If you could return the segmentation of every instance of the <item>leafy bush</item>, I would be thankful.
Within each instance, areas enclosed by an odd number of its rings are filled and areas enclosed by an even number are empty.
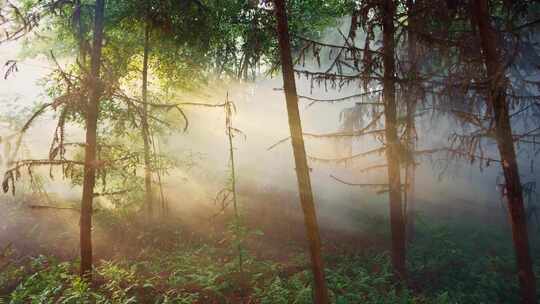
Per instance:
[[[54,303],[53,299],[58,299],[56,303],[89,303],[91,294],[87,285],[81,281],[78,277],[72,274],[71,264],[67,263],[58,263],[53,259],[48,258],[44,256],[39,256],[31,261],[30,268],[34,273],[26,278],[11,294],[10,304],[27,303]]]

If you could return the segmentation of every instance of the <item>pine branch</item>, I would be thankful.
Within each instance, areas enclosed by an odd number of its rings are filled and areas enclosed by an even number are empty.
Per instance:
[[[372,188],[373,187],[386,187],[390,186],[386,183],[354,183],[346,181],[337,177],[333,175],[329,175],[330,177],[339,182],[346,185],[351,186],[368,187]]]
[[[56,206],[38,205],[29,205],[28,207],[32,209],[38,209],[42,210],[44,209],[63,210],[69,210],[77,212],[80,212],[80,210],[76,208],[72,207],[60,207]]]
[[[323,134],[307,133],[303,133],[303,136],[307,137],[316,138],[329,138],[350,137],[354,137],[368,135],[379,134],[384,132],[384,130],[375,130],[367,131],[373,127],[382,116],[384,112],[381,112],[376,115],[368,125],[361,129],[353,132],[338,132]],[[274,148],[283,143],[288,141],[291,137],[290,136],[280,140],[266,149],[269,151]]]
[[[380,147],[375,149],[374,149],[347,157],[339,158],[322,158],[311,156],[308,155],[308,159],[312,161],[324,163],[331,163],[340,164],[360,158],[368,156],[375,154],[379,154],[383,153],[386,149],[386,147]]]
[[[382,90],[376,90],[372,91],[348,96],[339,98],[323,99],[313,98],[308,96],[298,95],[298,98],[306,100],[311,101],[308,105],[308,108],[316,103],[328,103],[333,104],[338,102],[342,102],[349,101],[355,99],[361,99],[364,97],[369,96],[373,94],[377,94],[382,92]],[[380,106],[384,106],[384,103],[376,102],[356,102],[357,105],[365,105]]]
[[[374,165],[359,169],[357,169],[354,171],[361,173],[366,173],[375,170],[383,168],[387,168],[389,166],[386,164],[377,164],[379,165]]]
[[[457,156],[466,157],[470,160],[474,160],[477,159],[488,162],[496,162],[501,163],[501,160],[496,159],[476,154],[472,154],[468,152],[462,150],[450,148],[439,148],[435,149],[431,149],[419,150],[412,152],[418,155],[432,154],[442,152],[446,152],[450,154],[450,155]]]
[[[302,36],[296,35],[293,36],[303,41],[308,43],[310,45],[315,45],[323,47],[350,51],[352,52],[356,52],[360,53],[367,52],[374,54],[382,55],[382,52],[376,50],[366,49],[365,49],[350,45],[344,46],[346,45],[337,45],[326,43],[316,41]]]
[[[121,190],[108,192],[94,193],[94,197],[107,196],[112,196],[125,194],[132,191],[136,189],[137,188],[129,188],[127,189]]]

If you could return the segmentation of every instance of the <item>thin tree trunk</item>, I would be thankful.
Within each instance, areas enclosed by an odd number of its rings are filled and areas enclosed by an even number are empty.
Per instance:
[[[91,67],[90,76],[89,99],[86,110],[86,134],[85,157],[83,188],[81,207],[80,228],[80,238],[81,264],[80,268],[81,276],[88,280],[92,280],[92,241],[91,232],[93,207],[92,205],[94,193],[95,177],[97,163],[96,158],[97,132],[97,125],[99,110],[99,103],[102,90],[100,80],[101,50],[102,46],[104,22],[105,0],[97,0],[95,6],[95,17],[93,43],[93,47],[91,51]]]
[[[389,193],[390,207],[390,219],[392,238],[392,263],[397,280],[406,280],[405,252],[406,253],[405,225],[402,204],[400,166],[400,144],[397,129],[397,109],[395,95],[395,49],[394,36],[395,30],[394,25],[395,9],[396,11],[394,0],[385,0],[382,8],[383,30],[383,60],[384,70],[383,95],[385,106],[385,122],[386,152],[388,167]]]
[[[321,252],[321,243],[309,172],[303,137],[298,103],[298,99],[295,82],[289,35],[285,0],[274,0],[277,22],[277,28],[280,52],[287,109],[297,176],[301,205],[303,210],[305,226],[310,248],[311,259],[314,282],[315,304],[329,304],[329,298],[324,275],[324,267]]]
[[[78,58],[79,62],[82,66],[86,66],[87,48],[85,42],[83,26],[82,8],[81,1],[82,0],[78,0],[75,2],[76,8],[78,32],[77,34],[78,36],[79,56]],[[84,104],[84,97],[81,96],[81,104]]]
[[[159,190],[161,207],[161,215],[164,219],[167,215],[167,205],[163,189],[163,184],[162,182],[160,169],[162,166],[161,167],[161,162],[158,160],[157,167],[155,171]],[[152,153],[155,155],[159,155],[159,144],[154,136],[151,135],[150,138],[152,145]]]
[[[479,31],[484,62],[486,67],[489,84],[489,92],[488,101],[494,112],[496,140],[502,164],[505,181],[506,194],[515,253],[517,261],[518,271],[521,293],[521,302],[527,304],[537,303],[536,288],[531,256],[530,257],[526,217],[522,190],[513,139],[506,92],[508,81],[505,75],[505,68],[500,59],[504,58],[497,47],[497,36],[495,30],[491,25],[489,9],[489,4],[487,0],[472,1],[473,15]]]
[[[406,96],[407,102],[407,108],[406,119],[407,123],[406,130],[406,135],[408,147],[408,155],[406,171],[406,188],[404,200],[406,205],[406,226],[407,224],[406,238],[409,243],[413,240],[415,231],[415,219],[416,207],[415,188],[416,166],[414,152],[416,149],[416,134],[415,115],[418,98],[417,77],[418,73],[417,60],[417,39],[416,35],[417,25],[417,12],[416,7],[417,3],[413,0],[407,0],[408,16],[408,54],[409,66],[408,75],[410,79]]]
[[[229,149],[229,160],[231,168],[230,174],[231,182],[231,187],[233,207],[234,211],[235,223],[234,222],[236,238],[238,255],[239,261],[239,271],[243,274],[243,260],[242,237],[240,236],[241,232],[241,221],[238,203],[236,185],[236,179],[234,147],[233,143],[234,129],[232,125],[232,108],[235,106],[229,101],[228,96],[225,103],[226,125],[226,131],[228,139]]]
[[[143,60],[142,83],[142,96],[143,104],[141,121],[144,150],[144,165],[145,201],[147,212],[148,220],[152,220],[153,214],[152,175],[151,160],[150,133],[148,121],[148,75],[149,45],[149,28],[150,26],[148,21],[145,27]]]

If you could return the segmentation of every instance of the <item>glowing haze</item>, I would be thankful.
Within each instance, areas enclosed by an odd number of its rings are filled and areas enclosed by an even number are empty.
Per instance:
[[[238,109],[233,124],[246,135],[237,136],[234,143],[237,162],[237,174],[242,204],[265,204],[257,201],[253,193],[269,191],[296,193],[297,188],[290,142],[286,141],[269,150],[268,148],[289,135],[287,116],[280,78],[269,79],[261,79],[253,83],[242,83],[211,85],[200,92],[182,97],[182,101],[213,103],[222,103],[228,94]],[[214,205],[214,196],[227,183],[228,154],[224,123],[224,114],[221,108],[192,108],[186,108],[190,126],[186,133],[179,132],[160,140],[168,153],[179,155],[194,155],[195,166],[189,169],[177,169],[164,179],[168,200],[179,209],[185,208],[194,209],[201,208],[208,212],[219,207]],[[439,181],[441,170],[438,162],[423,161],[417,172],[417,198],[423,206],[446,203],[465,208],[478,208],[487,211],[500,209],[496,178],[500,170],[494,166],[481,172],[477,168],[466,163],[450,166]],[[331,223],[347,226],[343,219],[351,207],[361,212],[368,207],[374,207],[386,215],[386,194],[377,194],[374,189],[347,186],[330,177],[331,174],[354,183],[384,183],[386,170],[359,174],[358,169],[384,162],[384,154],[354,161],[346,166],[312,162],[312,182],[321,218],[342,218]],[[50,71],[49,63],[43,58],[21,60],[18,65],[19,71],[0,81],[1,115],[48,100],[38,82]],[[340,131],[340,111],[354,105],[354,101],[334,104],[320,103],[309,106],[309,102],[302,101],[301,112],[304,132],[318,134]],[[54,126],[52,116],[45,116],[25,137],[28,157],[46,157]],[[422,146],[426,148],[435,147],[446,141],[450,122],[440,118],[435,122],[427,115],[419,121],[419,130]],[[306,139],[308,155],[324,158],[344,157],[343,142],[329,139]],[[325,90],[324,86],[312,88],[311,82],[304,78],[297,80],[299,94],[322,98],[344,96],[355,92],[355,86],[347,87],[338,92],[331,89]],[[80,189],[70,187],[67,182],[54,181],[48,184],[46,189],[51,192],[57,192],[72,200],[78,200]],[[373,138],[368,137],[353,141],[352,154],[364,151],[377,144]],[[17,58],[19,45],[13,44],[3,48],[0,61]],[[6,124],[1,124],[0,137],[10,134]],[[81,131],[73,128],[68,131],[75,137],[82,135]],[[296,205],[299,201],[293,196],[288,203]],[[427,143],[422,133],[431,138]]]

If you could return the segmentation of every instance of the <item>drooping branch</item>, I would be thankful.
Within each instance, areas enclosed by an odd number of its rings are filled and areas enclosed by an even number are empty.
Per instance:
[[[378,165],[374,165],[358,169],[354,170],[360,173],[365,173],[380,169],[386,168],[389,166],[386,164],[376,164]]]
[[[338,158],[321,158],[308,155],[308,159],[311,161],[323,163],[342,164],[347,164],[347,163],[356,159],[365,157],[377,154],[383,154],[386,148],[385,146],[377,148],[371,150],[353,155],[348,157]]]
[[[309,138],[326,138],[328,139],[333,138],[337,138],[356,137],[368,135],[376,135],[380,134],[384,132],[384,130],[368,130],[370,129],[375,126],[375,125],[382,116],[382,112],[376,114],[370,123],[363,128],[359,130],[351,132],[350,131],[342,132],[336,132],[323,134],[307,133],[303,133],[303,136]],[[290,136],[280,140],[268,148],[267,147],[267,151],[271,150],[279,145],[288,141],[291,137]]]
[[[328,43],[325,43],[313,40],[299,35],[294,35],[294,37],[306,42],[306,45],[311,46],[315,45],[317,46],[330,48],[335,49],[341,49],[353,52],[368,52],[373,54],[382,55],[381,51],[370,49],[366,49],[357,47],[350,44],[341,45],[337,45]]]
[[[350,186],[368,187],[372,188],[373,187],[383,187],[387,188],[389,184],[385,183],[354,183],[346,181],[333,175],[329,175],[331,178],[343,184]]]
[[[80,210],[76,208],[72,207],[61,207],[57,206],[39,205],[29,205],[28,207],[32,209],[41,210],[67,210],[76,212],[80,212]]]
[[[94,197],[109,196],[122,195],[130,192],[136,190],[135,188],[130,188],[126,189],[114,191],[104,192],[96,192],[94,193]]]
[[[349,101],[353,100],[358,99],[362,100],[361,102],[357,102],[354,104],[361,105],[384,106],[384,103],[376,102],[367,102],[363,101],[364,97],[383,92],[380,90],[373,90],[373,91],[357,94],[352,95],[339,98],[324,99],[314,98],[313,97],[298,95],[299,99],[303,99],[311,102],[307,105],[309,107],[317,103],[328,103],[332,104],[336,103]]]
[[[434,153],[447,152],[451,156],[462,158],[472,161],[479,160],[484,161],[489,164],[489,163],[494,162],[501,163],[501,160],[493,158],[478,154],[471,154],[470,152],[453,148],[437,148],[435,149],[430,149],[418,150],[414,151],[415,154],[420,156],[423,155],[436,154]]]

